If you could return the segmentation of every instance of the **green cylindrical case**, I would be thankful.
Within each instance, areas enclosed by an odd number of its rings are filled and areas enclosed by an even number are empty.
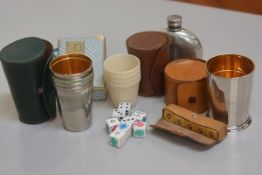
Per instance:
[[[3,48],[0,53],[0,57],[2,64],[3,69],[5,73],[11,92],[19,117],[20,121],[30,124],[35,124],[43,122],[48,120],[56,115],[56,95],[55,90],[51,84],[50,71],[48,67],[48,62],[52,59],[53,55],[53,48],[51,44],[47,41],[39,38],[31,37],[29,38],[24,38],[16,41]]]

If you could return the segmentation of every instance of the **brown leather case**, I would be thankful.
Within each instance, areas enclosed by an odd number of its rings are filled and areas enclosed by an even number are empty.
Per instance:
[[[202,113],[208,111],[208,106],[207,79],[207,73],[204,60],[192,58],[186,58],[184,59],[175,60],[171,62],[165,67],[164,74],[165,97],[164,99],[166,104],[176,104],[180,106],[184,107],[197,113]]]
[[[155,125],[151,125],[152,127],[166,131],[174,134],[179,136],[186,137],[192,140],[202,144],[208,145],[212,145],[217,143],[223,140],[227,135],[227,127],[224,123],[193,112],[182,107],[172,104],[170,104],[163,109],[163,116]]]
[[[141,78],[139,90],[139,95],[144,96],[148,96],[163,95],[164,91],[163,78],[163,70],[166,65],[169,61],[169,50],[171,42],[171,38],[166,34],[161,32],[151,31],[147,31],[143,32],[137,33],[128,38],[126,42],[127,49],[129,54],[133,54],[139,58],[141,62]]]

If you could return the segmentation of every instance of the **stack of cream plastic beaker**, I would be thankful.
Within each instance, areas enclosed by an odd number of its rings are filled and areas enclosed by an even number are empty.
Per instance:
[[[140,61],[136,56],[128,54],[117,54],[107,58],[104,62],[104,76],[106,83],[106,87],[108,91],[111,101],[114,107],[118,106],[119,102],[131,102],[133,108],[136,104],[136,102],[138,94],[139,85],[141,78],[141,74]]]

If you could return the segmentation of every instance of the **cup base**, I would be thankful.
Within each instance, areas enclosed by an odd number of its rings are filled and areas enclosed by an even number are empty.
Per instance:
[[[91,120],[90,123],[88,123],[85,127],[75,128],[69,127],[65,125],[63,125],[63,126],[66,131],[75,132],[83,132],[87,130],[91,127]]]
[[[40,124],[46,122],[52,118],[56,118],[55,117],[51,117],[50,119],[50,117],[46,117],[46,118],[39,120],[34,121],[26,120],[22,118],[19,118],[19,120],[23,123],[32,125],[36,124]]]
[[[252,120],[251,121],[251,116],[249,115],[247,120],[245,120],[247,121],[242,124],[241,125],[228,127],[228,132],[240,131],[246,128],[251,124]]]
[[[92,121],[92,113],[90,113],[88,117],[84,120],[80,118],[81,119],[76,122],[77,121],[75,121],[71,123],[68,120],[67,122],[63,119],[63,115],[62,117],[64,129],[71,132],[82,132],[87,130],[91,127]],[[76,120],[75,118],[74,120]]]

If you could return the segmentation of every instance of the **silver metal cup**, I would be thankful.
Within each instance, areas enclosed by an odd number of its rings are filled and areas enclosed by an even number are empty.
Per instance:
[[[212,58],[207,61],[206,64],[208,72],[208,88],[210,108],[209,115],[215,119],[223,122],[228,124],[228,131],[241,130],[249,126],[251,122],[251,117],[249,111],[250,101],[251,97],[253,74],[255,67],[254,63],[246,57],[240,55],[230,54],[223,55],[219,55]]]
[[[66,55],[62,55],[51,61],[49,66],[52,73],[52,77],[54,85],[57,91],[59,103],[60,103],[63,122],[64,128],[70,131],[82,131],[87,129],[91,124],[91,114],[92,102],[93,80],[93,74],[92,63],[91,59],[84,55],[78,54],[70,54]]]

